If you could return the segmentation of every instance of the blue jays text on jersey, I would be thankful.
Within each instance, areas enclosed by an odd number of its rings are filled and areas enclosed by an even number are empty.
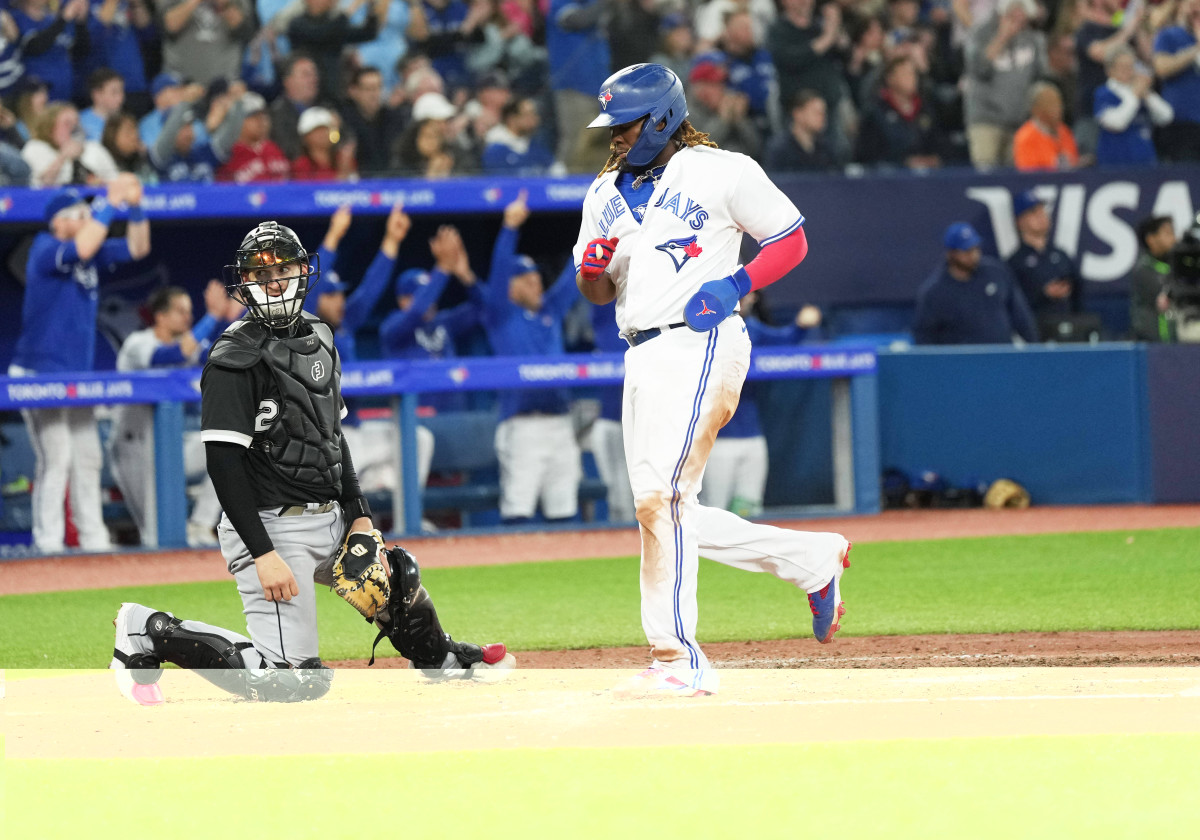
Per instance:
[[[609,201],[603,208],[599,222],[600,229],[603,236],[607,237],[609,229],[615,220],[626,212],[626,206],[621,197],[618,195],[612,197]]]
[[[672,193],[669,189],[664,191],[654,203],[653,207],[667,209],[695,230],[702,229],[710,214],[697,202],[685,196],[680,192]],[[626,212],[627,206],[620,196],[613,196],[602,209],[599,221],[599,225],[602,235],[607,237],[609,229],[614,221]]]
[[[693,230],[701,230],[709,217],[709,213],[698,203],[678,192],[672,194],[668,188],[658,199],[653,206],[670,211],[679,218],[688,223]]]

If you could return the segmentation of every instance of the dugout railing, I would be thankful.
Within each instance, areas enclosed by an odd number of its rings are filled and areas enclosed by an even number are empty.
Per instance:
[[[424,507],[416,466],[418,411],[421,394],[465,393],[526,388],[581,388],[621,385],[624,374],[622,354],[595,354],[552,357],[476,357],[439,361],[386,361],[351,364],[343,371],[342,390],[347,397],[387,398],[392,409],[399,490],[390,499],[395,532],[405,534],[420,533]],[[0,378],[0,410],[125,403],[154,404],[154,468],[160,547],[186,546],[187,497],[182,444],[185,425],[184,404],[199,400],[199,368]],[[879,511],[878,479],[880,471],[876,354],[870,348],[806,346],[754,351],[749,380],[828,380],[830,384],[830,442],[832,449],[833,503],[808,511],[847,514]]]

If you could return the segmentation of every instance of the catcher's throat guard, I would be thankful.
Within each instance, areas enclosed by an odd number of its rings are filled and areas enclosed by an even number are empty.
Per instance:
[[[224,282],[229,295],[246,307],[249,317],[276,330],[293,328],[300,318],[305,299],[320,276],[319,255],[307,253],[293,229],[272,221],[261,223],[248,233],[235,253],[235,263],[223,267]]]

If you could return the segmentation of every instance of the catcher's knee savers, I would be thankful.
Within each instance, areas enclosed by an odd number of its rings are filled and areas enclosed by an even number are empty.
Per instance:
[[[439,671],[447,665],[450,653],[455,656],[461,668],[467,669],[483,660],[483,653],[479,646],[455,641],[442,629],[432,599],[421,584],[419,567],[414,557],[403,548],[396,546],[386,551],[391,571],[388,605],[377,614],[375,623],[381,629],[373,644],[370,665],[374,660],[374,649],[385,636],[401,654],[422,670]]]
[[[294,669],[270,666],[255,652],[261,667],[253,667],[246,662],[243,651],[254,647],[248,643],[232,643],[219,635],[186,629],[180,620],[162,612],[155,612],[147,621],[146,631],[154,647],[154,654],[140,654],[129,658],[126,666],[132,670],[135,682],[146,684],[156,682],[161,675],[160,663],[165,661],[193,671],[220,688],[249,700],[276,702],[292,702],[318,699],[328,693],[334,673],[316,657],[306,660]]]

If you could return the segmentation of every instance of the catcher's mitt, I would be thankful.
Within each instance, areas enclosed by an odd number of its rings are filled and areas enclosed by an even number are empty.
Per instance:
[[[1001,478],[995,481],[988,489],[984,497],[984,505],[988,508],[1028,508],[1031,500],[1027,490],[1013,480]]]
[[[368,622],[373,621],[377,612],[387,604],[390,596],[390,587],[388,570],[384,564],[385,548],[382,535],[376,528],[368,532],[351,532],[347,534],[333,567],[333,590],[362,614]]]

